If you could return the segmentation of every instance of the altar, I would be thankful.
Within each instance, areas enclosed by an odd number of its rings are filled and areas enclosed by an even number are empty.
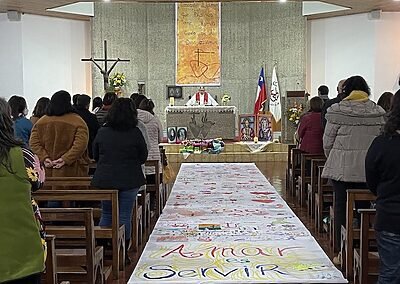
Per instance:
[[[235,131],[237,127],[237,108],[234,106],[168,106],[166,109],[166,120],[168,129],[173,128],[179,129],[180,128],[187,128],[187,139],[204,139],[221,138],[225,140],[231,140],[235,139]]]

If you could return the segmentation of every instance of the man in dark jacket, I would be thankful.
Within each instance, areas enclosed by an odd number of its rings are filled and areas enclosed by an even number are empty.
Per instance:
[[[97,132],[99,128],[99,124],[97,120],[96,115],[90,112],[89,109],[90,102],[91,98],[87,95],[80,95],[77,100],[76,111],[77,114],[84,120],[88,127],[89,131],[88,152],[90,158],[93,159],[92,146],[92,144],[97,134]]]
[[[343,92],[343,86],[346,80],[344,79],[338,82],[337,91],[338,94],[336,98],[331,99],[324,102],[321,113],[322,123],[323,128],[324,130],[327,122],[327,121],[325,117],[327,112],[327,109],[333,105],[334,104],[338,103],[344,99]]]

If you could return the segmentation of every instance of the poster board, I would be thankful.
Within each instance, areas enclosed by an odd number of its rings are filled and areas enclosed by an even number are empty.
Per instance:
[[[176,85],[183,86],[197,86],[201,85],[218,86],[221,84],[221,31],[220,14],[221,8],[220,3],[210,2],[192,2],[190,3],[176,3]]]

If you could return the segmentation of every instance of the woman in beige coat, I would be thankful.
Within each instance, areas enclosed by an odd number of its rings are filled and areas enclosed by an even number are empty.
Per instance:
[[[47,115],[43,116],[34,126],[32,132],[30,140],[30,145],[33,151],[46,166],[46,176],[67,177],[84,176],[88,176],[88,164],[89,160],[87,152],[87,147],[89,138],[87,125],[78,114],[74,113],[71,103],[71,97],[69,93],[65,91],[60,91],[55,93],[52,97],[48,108]]]
[[[346,224],[346,211],[347,189],[367,189],[364,164],[367,151],[375,137],[379,135],[384,123],[384,110],[369,99],[370,94],[370,90],[365,80],[359,76],[353,76],[346,80],[344,87],[345,98],[340,102],[331,106],[328,110],[326,115],[327,123],[324,133],[323,140],[324,151],[327,158],[322,177],[331,179],[335,193],[335,203],[334,214],[336,246],[340,248],[340,238],[341,226]]]

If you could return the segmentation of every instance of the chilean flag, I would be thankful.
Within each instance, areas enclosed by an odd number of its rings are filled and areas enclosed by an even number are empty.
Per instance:
[[[254,109],[254,113],[255,115],[259,113],[261,111],[263,111],[264,104],[267,100],[267,96],[266,89],[264,73],[264,68],[262,68],[260,74],[258,81],[257,94]]]

